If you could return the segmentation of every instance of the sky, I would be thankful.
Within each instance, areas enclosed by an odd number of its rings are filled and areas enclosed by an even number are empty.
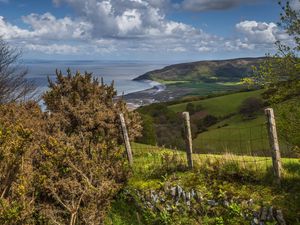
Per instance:
[[[290,37],[277,25],[280,17],[280,8],[276,0],[22,0],[0,0],[0,36],[12,45],[22,49],[24,59],[85,60],[129,60],[184,61],[263,56],[267,53],[272,53],[276,50],[274,44],[276,40],[288,41]],[[292,6],[299,10],[300,6],[299,0],[292,0]]]

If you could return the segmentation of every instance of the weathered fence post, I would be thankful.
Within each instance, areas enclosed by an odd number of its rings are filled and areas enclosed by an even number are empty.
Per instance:
[[[120,115],[119,113],[120,123],[121,121],[122,132],[125,144],[125,146],[126,150],[129,163],[131,166],[133,163],[133,159],[131,147],[128,134],[126,126],[125,119],[123,113],[121,113]]]
[[[183,112],[184,121],[185,133],[186,149],[188,165],[191,170],[193,168],[192,151],[193,153],[192,146],[192,137],[190,123],[190,119],[189,112]]]
[[[282,168],[281,163],[281,158],[279,144],[276,127],[275,117],[274,115],[274,111],[272,108],[268,108],[264,110],[267,118],[267,122],[268,130],[269,141],[272,153],[272,158],[274,173],[276,178],[276,182],[279,184],[280,184],[281,178],[281,172]]]

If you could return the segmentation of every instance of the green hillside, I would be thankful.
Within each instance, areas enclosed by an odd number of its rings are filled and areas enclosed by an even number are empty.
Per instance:
[[[250,224],[256,214],[260,215],[262,207],[278,209],[282,210],[285,221],[289,224],[299,224],[300,208],[298,202],[299,194],[300,162],[296,159],[283,159],[283,166],[285,170],[283,186],[280,188],[272,183],[271,158],[257,157],[250,157],[219,155],[193,155],[195,169],[191,170],[186,169],[186,153],[158,147],[133,143],[134,162],[132,176],[123,190],[114,201],[105,222],[108,225],[128,225],[181,224],[192,225],[203,224],[207,225],[224,224]],[[179,187],[186,191],[193,190],[201,196],[201,200],[191,201],[191,206],[187,208],[181,199],[172,201],[171,189]],[[276,224],[276,221],[270,221],[264,224]],[[228,205],[223,205],[224,201],[228,201]],[[250,200],[252,204],[244,204]],[[211,205],[216,200],[217,204]]]
[[[239,82],[241,78],[246,77],[252,74],[252,66],[256,66],[265,59],[263,58],[241,58],[237,59],[223,60],[207,61],[203,61],[171,65],[159,70],[151,71],[140,76],[134,80],[152,80],[169,83],[176,81],[189,81],[218,82]]]
[[[226,95],[213,98],[204,99],[204,100],[197,101],[191,102],[194,104],[203,106],[205,111],[212,115],[220,117],[237,112],[238,107],[239,107],[243,100],[250,97],[258,97],[264,92],[261,90],[256,90],[258,91],[245,92],[241,92],[233,94]],[[186,110],[186,105],[189,103],[180,103],[182,104],[177,104],[169,106],[170,109],[176,112],[182,112]]]

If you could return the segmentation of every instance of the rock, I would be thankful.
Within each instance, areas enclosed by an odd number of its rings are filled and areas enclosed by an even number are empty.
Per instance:
[[[219,204],[214,200],[207,200],[208,205],[213,206],[215,206]]]
[[[229,202],[225,200],[224,202],[224,206],[229,207]]]
[[[156,202],[154,203],[158,202],[158,195],[153,191],[152,190],[150,196],[152,200],[152,201]]]
[[[286,225],[286,223],[283,217],[282,211],[280,210],[276,210],[276,216],[275,217],[279,225]]]
[[[166,206],[166,210],[168,211],[172,211],[172,207],[168,204]]]
[[[254,222],[251,224],[259,224],[259,220],[255,217],[252,222]]]
[[[171,190],[171,195],[174,199],[176,196],[176,187],[172,187]]]
[[[187,191],[186,196],[187,201],[190,201],[191,199],[191,194],[192,193],[188,192]]]
[[[270,221],[274,221],[275,220],[274,216],[273,207],[271,206],[268,211],[267,220]]]
[[[196,197],[196,193],[193,188],[191,191],[191,198],[195,198]]]
[[[177,197],[180,198],[183,191],[183,190],[178,184],[177,186]]]
[[[251,206],[253,205],[253,199],[251,199],[248,201],[248,205]]]
[[[186,194],[183,190],[182,195],[183,202],[186,202]]]
[[[268,211],[266,207],[262,207],[260,211],[260,220],[262,221],[266,221],[267,219],[267,217]]]

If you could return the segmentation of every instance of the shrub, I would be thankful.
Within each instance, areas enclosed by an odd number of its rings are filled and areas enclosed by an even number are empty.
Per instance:
[[[93,79],[91,74],[86,73],[82,75],[77,73],[73,76],[69,70],[66,77],[57,72],[57,81],[49,83],[50,89],[44,95],[44,100],[48,111],[43,114],[35,103],[4,105],[0,107],[0,187],[1,194],[0,201],[0,224],[103,224],[103,219],[113,197],[120,189],[130,173],[120,145],[122,141],[119,127],[118,114],[122,112],[125,116],[131,140],[138,136],[141,130],[140,119],[137,113],[127,111],[125,104],[122,100],[115,100],[116,94],[113,85],[108,86]]]
[[[50,90],[45,93],[43,97],[50,114],[47,119],[46,131],[48,135],[45,141],[36,157],[37,180],[43,193],[47,195],[46,200],[41,203],[41,214],[51,223],[56,222],[74,224],[78,223],[91,224],[99,224],[103,218],[113,196],[118,192],[128,175],[122,153],[119,125],[119,113],[124,112],[131,140],[139,135],[141,129],[139,116],[133,112],[128,112],[124,102],[120,100],[115,100],[116,94],[113,85],[108,86],[92,78],[92,74],[86,73],[82,75],[77,72],[74,76],[69,69],[64,77],[61,72],[57,72],[57,82],[49,82]]]
[[[198,104],[199,105],[195,105],[194,103],[189,102],[186,106],[186,111],[190,113],[190,115],[196,114],[195,113],[203,110],[204,109],[202,105]]]
[[[153,119],[151,116],[147,115],[141,115],[142,121],[142,126],[143,128],[142,135],[137,141],[141,143],[152,145],[154,145],[157,143],[155,130],[154,127]]]
[[[251,118],[255,117],[256,114],[262,109],[263,105],[263,101],[259,98],[254,97],[250,97],[246,99],[242,102],[242,103],[240,107],[239,111],[244,117]]]
[[[39,129],[40,129],[42,115],[39,107],[35,104],[30,102],[26,104],[15,104],[1,105],[0,108],[0,224],[34,224],[33,215],[35,210],[34,201],[35,200],[33,182],[34,172],[32,162],[32,158],[36,150],[36,140],[39,140],[38,136],[40,135]]]

